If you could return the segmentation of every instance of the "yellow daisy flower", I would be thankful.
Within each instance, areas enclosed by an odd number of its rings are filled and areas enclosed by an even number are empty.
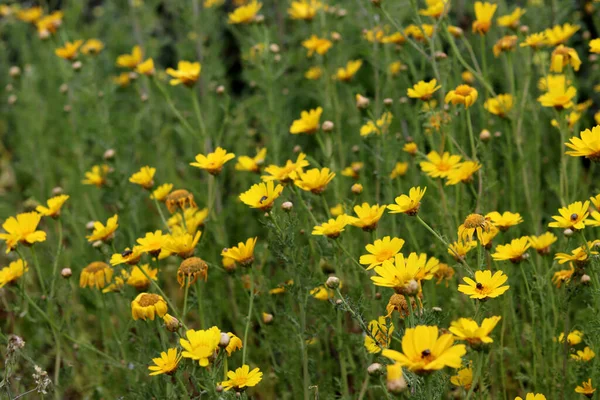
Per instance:
[[[338,68],[336,74],[336,79],[342,81],[346,82],[351,80],[361,67],[363,62],[362,60],[352,60],[347,63],[346,67]]]
[[[254,250],[258,237],[247,239],[246,243],[239,242],[237,246],[232,247],[223,249],[221,253],[221,256],[231,259],[239,263],[244,266],[250,266],[254,261]]]
[[[359,260],[359,264],[367,265],[367,270],[372,269],[387,260],[391,260],[402,248],[405,242],[404,240],[396,237],[392,238],[389,236],[385,236],[384,238],[375,240],[373,244],[367,244],[365,248],[369,254],[362,255]]]
[[[249,24],[255,21],[258,13],[262,7],[262,3],[261,3],[254,0],[246,5],[241,6],[237,8],[231,13],[228,16],[228,20],[229,24]]]
[[[417,98],[421,100],[426,101],[430,100],[434,93],[441,88],[441,85],[437,85],[437,80],[433,78],[430,82],[421,81],[411,87],[407,91],[407,96],[413,98]]]
[[[0,270],[0,288],[4,287],[5,285],[13,283],[25,273],[29,270],[27,263],[20,259],[17,260],[12,262],[7,266]]]
[[[387,206],[391,213],[404,213],[412,216],[417,215],[421,205],[421,201],[427,189],[425,186],[422,190],[420,187],[414,187],[409,190],[409,196],[403,194],[395,198],[395,204],[391,204]]]
[[[207,367],[209,364],[209,360],[218,348],[221,337],[221,332],[218,327],[214,326],[206,330],[195,330],[191,329],[186,332],[185,338],[180,338],[180,344],[183,348],[182,356],[194,360],[198,360],[200,367]]]
[[[117,66],[127,68],[134,69],[137,65],[141,63],[143,59],[143,55],[140,46],[134,46],[131,54],[126,54],[118,56],[116,62]]]
[[[67,200],[69,199],[69,195],[60,195],[51,198],[47,200],[47,207],[40,205],[36,206],[36,211],[40,213],[42,216],[46,216],[56,218],[60,215],[62,207]]]
[[[195,157],[196,162],[189,163],[190,165],[207,171],[212,175],[218,175],[221,171],[224,164],[235,157],[235,154],[231,153],[227,153],[227,151],[221,147],[217,147],[215,150],[207,155],[199,154]]]
[[[224,389],[226,391],[233,389],[239,392],[243,390],[248,387],[252,387],[257,385],[262,379],[263,374],[258,368],[254,368],[251,372],[249,365],[244,365],[234,371],[228,371],[227,376],[228,380],[221,382],[220,384]]]
[[[132,314],[132,318],[135,320],[141,319],[145,321],[148,319],[154,320],[156,315],[161,318],[167,313],[168,307],[166,302],[160,295],[148,293],[141,293],[131,302]]]
[[[495,13],[498,5],[486,2],[477,1],[474,6],[475,10],[475,20],[472,24],[472,30],[474,33],[478,33],[482,35],[487,33],[491,26],[493,16]]]
[[[580,230],[585,228],[585,221],[589,214],[589,201],[581,202],[580,200],[560,209],[558,211],[561,216],[551,216],[555,220],[548,224],[549,227],[567,229]]]
[[[570,137],[570,142],[564,144],[572,150],[566,151],[565,154],[575,157],[585,157],[595,162],[600,162],[600,124],[591,129],[587,129],[580,132],[580,138],[576,137]]]
[[[157,169],[147,166],[140,168],[140,171],[136,172],[129,178],[129,182],[140,185],[145,189],[151,189],[154,184],[153,178]]]
[[[496,316],[489,318],[485,318],[482,322],[480,327],[472,318],[461,318],[451,322],[449,331],[454,334],[456,339],[467,341],[472,347],[477,348],[479,345],[493,343],[493,339],[489,336],[491,332],[500,320],[501,316]]]
[[[312,134],[318,131],[320,127],[320,119],[323,111],[322,107],[317,107],[316,109],[312,109],[308,111],[302,111],[300,119],[293,121],[293,122],[290,128],[290,134]]]
[[[498,261],[509,260],[513,263],[518,263],[522,261],[525,257],[526,251],[531,245],[527,236],[525,236],[520,238],[514,239],[508,244],[503,245],[499,245],[496,247],[496,251],[492,256],[494,260]]]
[[[360,205],[354,206],[354,211],[357,216],[351,223],[352,225],[360,228],[366,231],[371,231],[375,229],[387,206],[381,206],[377,204],[372,206],[365,202]]]
[[[151,359],[155,363],[147,368],[152,372],[148,375],[152,376],[161,374],[172,375],[174,374],[177,368],[178,364],[182,357],[182,355],[178,352],[176,348],[170,348],[165,352],[161,352],[160,357]]]
[[[441,156],[437,151],[433,151],[427,154],[427,161],[420,162],[419,165],[422,171],[432,178],[447,178],[450,172],[461,160],[461,156],[457,155],[451,155],[447,152],[444,152]]]
[[[469,295],[469,298],[483,300],[490,298],[495,298],[505,293],[511,286],[501,286],[509,279],[502,271],[498,271],[492,275],[492,271],[487,270],[475,272],[475,280],[465,276],[462,280],[468,284],[461,284],[457,287],[459,292]]]

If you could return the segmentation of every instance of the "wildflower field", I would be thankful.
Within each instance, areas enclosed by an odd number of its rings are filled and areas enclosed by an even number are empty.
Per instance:
[[[516,399],[529,400],[594,398],[600,377],[600,151],[600,2],[593,0],[458,1],[446,0],[197,0],[1,1],[0,18],[0,399]]]

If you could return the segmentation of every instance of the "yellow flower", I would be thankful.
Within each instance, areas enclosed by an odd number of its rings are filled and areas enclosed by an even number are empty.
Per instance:
[[[2,227],[6,233],[0,233],[0,240],[5,240],[7,245],[7,253],[16,248],[19,243],[28,246],[36,242],[44,242],[46,239],[46,234],[44,231],[36,230],[41,219],[42,215],[34,211],[35,212],[21,213],[14,217],[10,217],[3,223]]]
[[[110,166],[103,164],[105,165],[94,165],[91,171],[85,172],[85,178],[81,183],[88,185],[94,185],[98,187],[103,186],[106,182],[106,177],[110,170]]]
[[[194,200],[194,195],[184,189],[179,189],[170,193],[165,199],[165,203],[170,213],[175,213],[178,209],[183,210],[191,208],[196,208],[197,206]]]
[[[149,264],[145,264],[141,266],[134,266],[131,271],[128,275],[126,279],[126,284],[135,288],[141,291],[147,290],[151,283],[148,277],[152,280],[156,281],[157,279],[158,269],[149,267]]]
[[[421,81],[411,87],[407,91],[408,97],[422,99],[420,100],[426,101],[430,100],[434,93],[442,87],[437,84],[437,80],[433,78],[430,82]]]
[[[18,19],[24,22],[30,23],[34,23],[42,17],[44,12],[42,8],[38,6],[34,7],[27,8],[23,10],[19,10],[16,14]]]
[[[448,265],[444,263],[440,263],[437,270],[434,274],[434,278],[436,278],[437,279],[436,284],[440,284],[443,280],[447,280],[446,281],[445,283],[447,288],[448,286],[448,281],[452,279],[455,273],[454,269]]]
[[[350,60],[346,65],[346,67],[338,68],[337,70],[336,77],[338,80],[346,82],[351,80],[361,67],[363,62],[362,60]]]
[[[352,162],[351,165],[343,169],[341,173],[344,176],[351,177],[355,179],[359,179],[359,173],[365,164],[362,162]]]
[[[581,202],[580,200],[565,207],[560,208],[558,211],[561,216],[551,216],[555,221],[549,222],[548,227],[567,229],[566,228],[577,230],[585,229],[585,221],[589,214],[589,201]]]
[[[118,85],[122,88],[128,87],[131,81],[130,74],[126,72],[124,72],[116,76],[115,75],[112,79],[113,82]]]
[[[485,217],[479,214],[471,214],[466,217],[464,222],[459,226],[458,231],[458,235],[461,240],[471,240],[476,232],[478,238],[481,239],[483,232],[488,232],[493,225],[492,225],[489,217]]]
[[[317,107],[316,109],[312,109],[308,111],[301,111],[301,118],[294,121],[293,122],[290,128],[290,134],[299,134],[303,133],[308,134],[312,134],[316,132],[320,126],[320,119],[323,111],[322,107]]]
[[[404,31],[404,35],[408,36],[412,36],[416,41],[421,42],[425,41],[427,37],[428,38],[432,38],[434,31],[434,26],[430,24],[423,24],[419,26],[412,24],[407,26]]]
[[[474,33],[485,34],[488,32],[491,26],[493,16],[495,13],[497,8],[497,4],[487,3],[489,2],[482,3],[481,1],[477,1],[474,6],[475,10],[475,16],[476,20],[472,24],[472,30]]]
[[[234,351],[239,350],[243,348],[243,344],[240,338],[238,337],[234,334],[230,332],[226,333],[229,337],[229,344],[226,346],[225,351],[226,351],[228,356],[232,356],[231,355]]]
[[[564,119],[567,123],[567,125],[569,129],[573,129],[574,125],[579,121],[581,117],[581,113],[574,111],[572,111],[568,114],[564,115]],[[556,119],[552,119],[551,121],[551,125],[556,128],[560,130],[560,125],[558,121]]]
[[[198,231],[193,235],[187,232],[176,235],[168,235],[163,247],[167,251],[172,254],[176,254],[180,257],[185,259],[186,258],[191,257],[194,253],[195,248],[201,236],[202,232]]]
[[[475,272],[475,280],[465,276],[462,280],[468,284],[461,284],[457,287],[459,292],[469,295],[470,298],[475,299],[484,300],[490,298],[495,298],[506,292],[511,286],[501,286],[509,279],[502,271],[498,271],[492,275],[491,271],[487,270]]]
[[[537,50],[547,45],[548,44],[547,39],[545,32],[539,33],[534,33],[526,37],[524,42],[520,44],[520,47],[530,47],[535,50]]]
[[[573,250],[572,250],[571,254],[565,253],[557,253],[554,258],[559,261],[559,264],[563,264],[567,262],[573,262],[577,265],[581,266],[585,266],[587,264],[589,255],[588,252],[588,248],[593,249],[596,243],[600,243],[600,241],[596,241],[590,242],[588,240],[587,245],[581,246]],[[596,251],[591,251],[590,249],[590,254],[596,255],[599,253]]]
[[[174,374],[177,368],[178,364],[182,357],[178,352],[176,348],[170,348],[165,352],[161,352],[160,357],[151,359],[155,363],[147,368],[151,371],[154,371],[149,374],[151,376],[162,374],[170,375]]]
[[[121,253],[116,253],[111,256],[110,263],[113,266],[119,265],[121,264],[136,265],[144,253],[139,246],[134,246],[133,249],[127,248]]]
[[[318,66],[315,66],[310,68],[305,72],[304,77],[309,80],[316,80],[320,79],[323,73],[323,72],[322,68]]]
[[[90,243],[100,240],[105,242],[114,239],[114,234],[119,225],[118,224],[118,215],[115,215],[107,220],[106,227],[99,221],[94,222],[94,229],[91,235],[86,236],[86,237]]]
[[[394,167],[394,168],[390,174],[390,179],[394,179],[398,177],[403,176],[405,175],[408,169],[408,163],[406,162],[397,162]]]
[[[444,178],[448,177],[450,170],[454,168],[461,160],[461,156],[457,155],[451,155],[447,152],[445,152],[441,155],[436,151],[431,151],[427,156],[427,161],[420,162],[419,165],[422,171],[432,178]]]
[[[140,171],[136,172],[129,178],[129,182],[140,185],[145,189],[151,189],[154,184],[153,178],[157,169],[147,166],[140,168]]]
[[[318,168],[314,168],[305,172],[299,172],[297,178],[294,182],[296,186],[306,191],[311,191],[312,193],[319,194],[325,191],[329,182],[334,178],[336,174],[330,171],[329,168],[323,168],[319,170]]]
[[[152,58],[150,58],[146,60],[137,65],[135,69],[135,72],[142,75],[151,76],[155,74],[155,69],[154,62]]]
[[[498,26],[511,28],[512,29],[516,29],[520,23],[520,19],[527,11],[519,7],[517,7],[513,12],[507,15],[499,17],[497,19]]]
[[[589,398],[592,398],[594,393],[597,389],[593,387],[591,378],[589,378],[587,382],[583,381],[581,385],[576,387],[575,390],[576,393],[582,394]]]
[[[558,45],[553,51],[551,56],[551,60],[550,71],[553,72],[561,73],[566,65],[570,65],[573,67],[574,71],[578,71],[581,65],[581,61],[575,49],[567,47],[563,45]]]
[[[269,174],[261,176],[262,181],[269,181],[276,180],[285,183],[297,179],[299,173],[303,173],[303,168],[309,165],[309,163],[306,159],[306,154],[300,153],[297,158],[296,162],[290,161],[292,160],[287,160],[286,165],[282,167],[275,165],[270,165],[265,168],[265,172]]]
[[[7,266],[0,270],[0,288],[4,287],[5,285],[13,283],[25,273],[29,270],[28,265],[21,259],[12,262]]]
[[[333,298],[334,296],[334,290],[330,289],[323,285],[322,285],[315,288],[310,291],[310,295],[314,298],[321,301],[327,301]]]
[[[496,211],[494,211],[487,214],[486,217],[490,220],[493,225],[502,231],[506,231],[509,227],[514,226],[519,224],[524,221],[519,213],[514,213],[506,211],[502,214]]]
[[[183,210],[185,225],[180,213],[173,214],[167,222],[171,230],[174,235],[180,235],[187,232],[191,235],[195,235],[199,228],[203,226],[205,221],[208,216],[208,207],[201,210],[196,207],[190,207]]]
[[[81,48],[81,52],[86,55],[94,55],[98,54],[104,49],[104,45],[103,42],[97,39],[93,38],[92,38],[90,39],[89,39],[83,44]]]
[[[600,211],[600,193],[595,196],[591,197],[590,200],[596,209]]]
[[[273,181],[269,181],[265,183],[263,182],[254,185],[247,191],[239,195],[239,199],[245,204],[253,208],[257,208],[263,211],[269,211],[273,206],[274,202],[281,194],[283,190],[283,186],[278,183],[276,187]]]
[[[312,235],[323,235],[333,239],[333,238],[337,238],[347,225],[352,223],[354,221],[354,217],[351,217],[345,214],[341,214],[334,219],[330,219],[326,222],[316,226],[313,228]]]
[[[367,265],[367,270],[372,269],[387,260],[391,260],[402,248],[405,242],[404,240],[396,237],[392,238],[390,236],[386,236],[382,239],[375,240],[373,244],[367,244],[365,248],[369,254],[362,255],[359,260],[360,264]]]
[[[570,142],[564,144],[572,150],[566,151],[565,154],[575,157],[585,157],[595,162],[600,162],[600,124],[591,129],[593,130],[587,129],[580,132],[580,138],[576,137],[570,137]]]
[[[224,4],[225,2],[225,0],[204,0],[203,7],[206,8],[211,8],[220,6]]]
[[[439,331],[437,326],[428,326],[420,325],[414,328],[407,328],[402,339],[402,353],[388,349],[382,350],[382,355],[395,361],[402,366],[405,367],[418,374],[423,374],[442,369],[447,366],[458,369],[461,365],[461,358],[466,352],[466,348],[464,344],[453,345],[454,339],[450,333],[439,336]]]
[[[571,358],[577,361],[589,362],[591,360],[595,357],[595,354],[593,350],[588,346],[586,346],[582,352],[582,350],[578,350],[576,354],[571,354]]]
[[[412,142],[408,142],[406,143],[405,143],[402,149],[405,152],[411,155],[415,155],[417,153],[418,149],[418,147],[416,143]]]
[[[419,10],[419,15],[429,16],[435,18],[439,18],[447,14],[450,8],[450,0],[426,0],[427,8]]]
[[[156,199],[156,200],[161,202],[165,201],[167,197],[170,193],[173,188],[174,185],[170,183],[166,183],[166,184],[161,185],[156,189],[153,191],[150,197],[152,199]]]
[[[459,104],[463,104],[467,108],[474,104],[478,97],[478,93],[476,89],[468,85],[462,85],[458,86],[455,90],[451,90],[446,96],[445,100],[446,104],[451,102],[454,105]]]
[[[588,50],[592,53],[600,54],[600,38],[595,38],[597,39],[594,39],[589,42],[589,47],[591,48]]]
[[[232,389],[234,389],[239,392],[243,390],[248,387],[252,387],[257,385],[262,379],[263,374],[258,368],[254,368],[251,372],[249,365],[243,365],[242,367],[238,368],[234,371],[228,371],[227,376],[229,379],[220,383],[223,387],[225,391]]]
[[[425,266],[425,259],[420,257],[412,251],[406,259],[403,254],[399,253],[395,255],[393,260],[387,260],[374,268],[377,275],[370,277],[375,286],[389,287],[393,288],[398,293],[403,294],[414,295],[418,288],[412,287],[412,281],[417,282],[418,275]]]
[[[40,205],[36,206],[36,211],[40,213],[42,216],[46,216],[56,218],[60,215],[61,209],[65,202],[69,199],[69,195],[59,195],[48,199],[47,203],[47,207]]]
[[[567,342],[570,346],[574,346],[579,344],[582,342],[583,338],[583,332],[578,330],[572,330],[567,336]],[[559,335],[558,339],[557,339],[559,343],[564,343],[564,332]]]
[[[543,107],[553,107],[558,110],[567,109],[573,107],[573,98],[577,95],[577,90],[572,86],[567,86],[568,84],[564,75],[557,75],[550,77],[549,75],[546,80],[547,92],[537,98]]]
[[[498,261],[509,260],[513,263],[518,263],[524,259],[526,251],[530,247],[530,243],[528,237],[524,235],[524,237],[513,239],[510,244],[500,245],[496,246],[496,252],[492,256],[494,260]]]
[[[338,203],[338,204],[333,207],[332,207],[329,209],[330,213],[333,217],[336,217],[340,215],[344,214],[344,206],[340,203]]]
[[[237,160],[237,164],[235,166],[236,170],[253,172],[258,173],[261,167],[264,163],[267,152],[267,148],[261,148],[254,157],[244,156],[239,156]]]
[[[542,394],[540,394],[528,393],[525,400],[546,400],[546,397]],[[523,400],[520,396],[516,396],[514,400]]]
[[[222,249],[221,256],[231,259],[239,263],[244,266],[250,266],[254,261],[254,249],[257,241],[257,237],[247,239],[246,243],[240,242],[237,244],[239,245],[229,248]]]
[[[208,170],[206,171],[213,175],[218,175],[221,171],[224,164],[235,157],[235,154],[231,153],[227,153],[227,151],[221,147],[217,147],[213,152],[207,155],[199,154],[195,157],[196,162],[189,163],[190,165],[201,169]]]
[[[570,268],[569,270],[565,270],[557,271],[553,276],[552,281],[558,289],[559,288],[560,288],[562,283],[564,282],[568,283],[573,275],[575,271],[573,264],[570,264]]]
[[[321,2],[317,0],[300,0],[298,1],[292,1],[290,7],[287,11],[291,19],[299,20],[303,20],[310,21],[315,17],[316,13],[322,6]]]
[[[168,309],[167,304],[164,299],[160,295],[148,293],[141,293],[131,302],[132,314],[132,318],[135,320],[141,319],[145,321],[146,319],[154,320],[156,315],[161,318],[166,314]]]
[[[395,61],[391,63],[390,63],[388,67],[388,72],[393,76],[397,76],[402,70],[406,68],[403,63],[399,61]]]
[[[370,335],[366,335],[364,341],[365,347],[369,353],[376,354],[389,347],[394,330],[394,326],[392,322],[388,325],[386,321],[386,317],[380,316],[377,320],[373,320],[369,322],[368,328]]]
[[[83,44],[83,40],[78,40],[74,42],[66,42],[63,47],[55,49],[55,53],[57,56],[66,60],[72,60],[77,57],[79,48]]]
[[[209,359],[212,358],[218,348],[221,337],[221,332],[218,327],[214,326],[206,330],[195,330],[191,329],[186,331],[186,339],[180,337],[180,344],[183,348],[182,357],[198,360],[200,367],[207,367],[209,364]]]
[[[482,344],[488,344],[493,342],[493,339],[489,336],[491,332],[500,320],[501,316],[496,316],[489,318],[485,318],[482,322],[480,327],[474,319],[466,318],[461,318],[452,322],[449,331],[455,335],[456,339],[467,341],[471,346],[476,347]]]
[[[80,275],[80,279],[79,284],[81,288],[89,287],[91,288],[95,288],[99,290],[105,287],[111,280],[113,275],[113,271],[111,267],[107,264],[103,262],[92,262],[83,269]]]
[[[454,258],[458,261],[463,260],[466,256],[469,251],[477,247],[477,242],[472,240],[462,241],[464,240],[459,240],[450,244],[448,249],[448,253]]]
[[[369,120],[366,124],[361,127],[360,132],[360,136],[367,136],[371,134],[375,133],[379,135],[382,134],[386,134],[392,121],[393,117],[392,112],[384,112],[380,118],[375,121]]]
[[[451,376],[450,381],[453,385],[464,388],[467,392],[471,388],[473,379],[473,371],[471,367],[466,367],[457,371],[457,375]]]
[[[320,55],[325,55],[333,45],[331,41],[325,38],[320,38],[316,35],[313,34],[310,38],[302,42],[302,46],[307,49],[307,56],[312,57],[315,52]]]
[[[494,44],[493,49],[494,56],[497,57],[503,52],[512,51],[515,47],[517,43],[517,35],[508,35],[510,36],[505,36],[501,38]]]
[[[147,232],[143,238],[136,239],[138,244],[141,252],[148,253],[154,257],[159,256],[159,260],[167,257],[171,254],[165,247],[166,243],[170,236],[167,234],[163,234],[161,230],[157,230],[154,232]]]
[[[56,11],[48,15],[41,17],[36,23],[36,27],[40,38],[44,39],[48,37],[52,34],[56,32],[58,28],[62,25],[62,21],[64,13],[61,11]]]
[[[372,206],[365,202],[360,205],[354,206],[354,211],[357,216],[351,223],[352,225],[360,228],[366,231],[371,231],[376,229],[378,223],[384,212],[385,212],[386,206],[381,206],[377,204]]]
[[[381,39],[381,42],[385,44],[392,44],[401,45],[405,43],[406,39],[403,34],[399,32],[395,32],[390,35],[386,36]],[[430,26],[432,25],[427,25]]]
[[[475,76],[469,71],[465,71],[461,73],[461,78],[465,83],[469,84],[473,84],[475,81]]]
[[[254,0],[252,2],[246,5],[236,8],[233,12],[229,14],[228,19],[229,24],[248,24],[254,22],[255,19],[263,4]]]
[[[544,31],[546,35],[547,41],[549,44],[554,46],[565,43],[568,39],[576,33],[581,27],[567,23],[562,26],[557,25]]]
[[[170,80],[170,85],[174,86],[176,85],[183,84],[188,87],[192,87],[199,78],[201,71],[201,65],[199,62],[179,61],[178,64],[177,69],[167,68],[166,71],[167,74],[174,78]]]
[[[181,287],[187,286],[188,287],[192,285],[200,278],[206,282],[208,277],[208,266],[205,261],[198,257],[191,257],[183,260],[180,265],[177,271],[177,280]]]
[[[447,180],[446,185],[455,185],[459,183],[468,183],[473,180],[473,176],[477,171],[481,169],[481,163],[474,161],[466,161],[455,165],[447,174]]]
[[[410,189],[408,196],[403,194],[395,198],[395,204],[391,204],[387,206],[391,213],[404,213],[413,216],[417,214],[421,205],[421,201],[427,189],[425,186],[421,191],[421,187],[414,187]]]
[[[141,63],[143,59],[143,55],[140,46],[134,46],[131,54],[125,54],[117,56],[116,64],[117,66],[127,68],[134,69],[137,65]]]
[[[484,104],[484,108],[489,112],[493,114],[504,118],[513,107],[514,100],[512,95],[508,94],[501,94],[494,98],[487,99]]]
[[[557,237],[551,232],[547,232],[539,236],[529,236],[529,240],[532,248],[534,248],[539,254],[544,255],[549,253],[550,247],[553,243],[557,241]]]

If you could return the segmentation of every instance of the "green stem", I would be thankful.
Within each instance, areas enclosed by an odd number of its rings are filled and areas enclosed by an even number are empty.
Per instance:
[[[53,267],[52,278],[51,283],[50,296],[51,300],[54,296],[55,288],[55,284],[57,277],[58,264],[62,249],[63,234],[62,223],[60,219],[57,220],[58,228],[58,244],[57,249],[54,260]]]
[[[201,328],[206,329],[207,327],[205,320],[203,303],[202,299],[201,284],[200,280],[197,280],[195,288],[196,290],[196,294],[198,306],[199,316]]]
[[[242,357],[242,365],[246,364],[246,359],[248,344],[247,340],[251,321],[252,317],[252,312],[255,294],[254,287],[254,282],[253,275],[251,272],[250,277],[250,298],[247,317],[246,318],[246,324],[244,332],[243,348]]]
[[[171,230],[165,217],[163,212],[157,199],[153,196],[153,199],[157,210],[164,225],[169,232],[171,232]]]
[[[44,295],[46,295],[46,288],[45,284],[37,256],[34,246],[30,247],[35,269],[39,280],[43,296]]]

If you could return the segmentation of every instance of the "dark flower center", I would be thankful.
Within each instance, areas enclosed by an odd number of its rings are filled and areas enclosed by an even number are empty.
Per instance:
[[[476,285],[476,288],[480,290],[483,289],[483,285],[482,284],[478,282]]]
[[[426,350],[423,350],[421,354],[423,358],[425,358],[431,355],[431,351],[428,349],[424,349]]]
[[[572,214],[571,214],[570,218],[572,221],[576,221],[578,218],[578,214],[574,213]]]

